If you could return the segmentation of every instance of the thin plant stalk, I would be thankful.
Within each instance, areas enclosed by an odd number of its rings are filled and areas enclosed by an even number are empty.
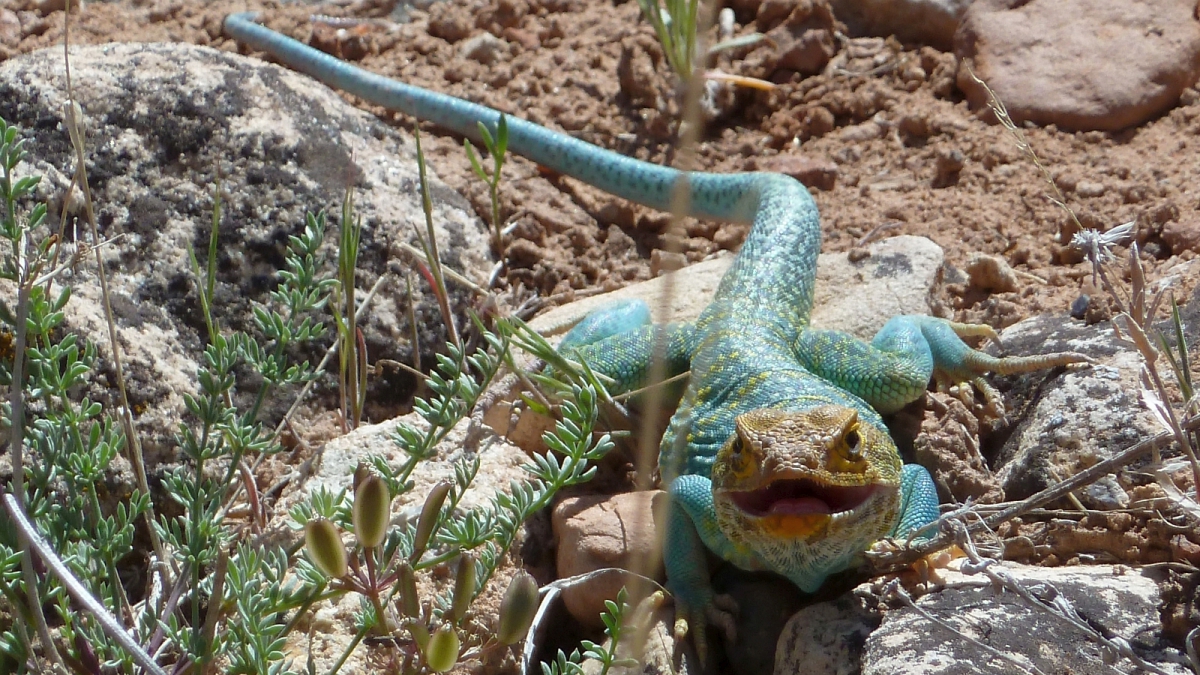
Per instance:
[[[501,114],[497,123],[495,137],[481,121],[478,126],[482,141],[494,164],[490,176],[484,169],[469,141],[464,138],[464,146],[473,170],[479,178],[488,184],[491,207],[491,217],[493,229],[493,247],[500,261],[504,261],[503,224],[500,216],[499,197],[499,187],[503,165],[508,143],[508,129],[505,115]]]
[[[417,236],[424,250],[425,257],[429,264],[429,270],[433,278],[433,291],[437,299],[447,331],[448,341],[460,350],[462,345],[449,304],[448,293],[442,269],[432,214],[433,209],[419,127],[414,127],[414,132],[422,207],[425,219],[427,236],[422,236],[418,229]]]
[[[126,447],[128,458],[133,469],[139,490],[144,494],[151,494],[139,437],[132,419],[132,409],[129,400],[107,276],[100,247],[96,245],[97,276],[99,280],[116,382],[121,401],[120,416],[127,443]],[[86,170],[86,159],[82,123],[82,109],[74,100],[68,47],[69,43],[70,4],[68,0],[64,17],[64,49],[65,71],[68,99],[65,110],[67,126],[76,161],[75,181],[79,186],[84,197],[84,206],[92,241],[98,244],[101,240],[95,216],[94,205]],[[166,561],[170,560],[162,541],[154,527],[155,509],[151,503],[145,514],[148,534],[153,548],[160,560]],[[159,570],[163,587],[170,586],[170,580],[164,565]],[[65,202],[63,208],[69,208]]]
[[[356,218],[353,209],[353,192],[348,188],[343,202],[339,241],[337,275],[341,308],[335,317],[338,330],[339,360],[339,378],[342,395],[343,421],[352,429],[360,424],[365,403],[366,360],[365,345],[361,343],[357,322],[358,310],[356,306],[355,275],[361,239],[361,217]],[[337,303],[332,306],[337,310]]]

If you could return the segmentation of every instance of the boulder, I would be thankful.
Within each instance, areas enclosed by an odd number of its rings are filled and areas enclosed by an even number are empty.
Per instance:
[[[955,52],[994,92],[1017,124],[1027,121],[1068,130],[1117,130],[1142,123],[1174,106],[1184,90],[1200,78],[1200,21],[1196,20],[1196,0],[1147,0],[1143,2],[1110,2],[1102,0],[978,0],[967,10],[955,38]],[[989,99],[985,89],[961,66],[957,82],[975,109],[983,108]]]
[[[330,213],[323,255],[326,274],[335,271],[338,215],[347,188],[353,188],[354,205],[363,227],[357,274],[362,296],[381,276],[391,279],[375,297],[361,324],[371,358],[413,362],[404,280],[389,273],[391,266],[411,267],[399,246],[414,239],[415,225],[424,229],[413,141],[311,79],[260,60],[187,44],[111,44],[72,48],[71,63],[75,99],[83,108],[88,177],[101,236],[108,242],[100,251],[106,266],[131,403],[148,462],[171,449],[184,411],[183,396],[196,393],[195,375],[208,339],[188,253],[190,246],[205,265],[212,224],[214,185],[222,189],[213,315],[222,328],[254,332],[253,310],[270,302],[269,293],[278,286],[289,237],[303,232],[306,211]],[[50,226],[57,230],[75,161],[64,120],[65,72],[61,48],[23,55],[0,63],[0,117],[22,129],[30,158],[17,168],[18,175],[43,174],[35,198],[50,204]],[[486,232],[464,199],[432,177],[433,213],[445,265],[483,280],[491,263]],[[98,343],[102,371],[111,371],[111,351],[91,253],[62,280],[74,287],[64,327]],[[426,362],[446,339],[435,299],[417,282],[415,315],[428,318],[418,329]],[[392,374],[375,381],[370,401],[400,401],[412,392],[413,378]],[[67,232],[90,241],[79,190],[65,206]],[[265,401],[263,417],[273,424],[292,403],[293,396],[278,394]],[[88,396],[115,405],[112,374]],[[451,305],[462,322],[470,295],[452,286]],[[318,362],[332,339],[328,338],[300,356]]]

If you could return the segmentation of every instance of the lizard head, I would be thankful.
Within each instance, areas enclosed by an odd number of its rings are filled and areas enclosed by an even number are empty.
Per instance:
[[[765,546],[778,550],[789,570],[811,563],[805,558],[828,559],[844,567],[848,559],[888,533],[898,515],[901,461],[891,436],[873,424],[861,422],[855,409],[838,405],[827,405],[801,412],[761,409],[737,416],[735,431],[717,454],[711,473],[718,526],[731,541],[762,552]]]

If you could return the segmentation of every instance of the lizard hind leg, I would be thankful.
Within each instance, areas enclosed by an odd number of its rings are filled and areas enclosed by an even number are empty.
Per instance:
[[[607,338],[650,324],[651,320],[650,310],[646,303],[639,299],[615,301],[590,312],[565,335],[558,349],[572,348],[595,343]]]
[[[986,414],[1001,418],[1005,415],[1001,394],[983,377],[984,372],[1006,375],[1026,373],[1079,363],[1094,363],[1091,358],[1080,353],[1062,352],[1024,356],[994,356],[961,344],[960,337],[981,336],[1000,342],[991,326],[932,320],[923,323],[922,328],[933,352],[935,363],[935,378],[953,392],[956,386],[964,402],[977,391],[984,396]]]

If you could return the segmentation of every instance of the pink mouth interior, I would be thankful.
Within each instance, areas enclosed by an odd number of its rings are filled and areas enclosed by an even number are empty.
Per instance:
[[[743,511],[752,516],[830,514],[853,510],[867,501],[878,488],[874,485],[846,487],[822,485],[806,479],[775,480],[766,487],[759,490],[729,493],[730,498]]]

